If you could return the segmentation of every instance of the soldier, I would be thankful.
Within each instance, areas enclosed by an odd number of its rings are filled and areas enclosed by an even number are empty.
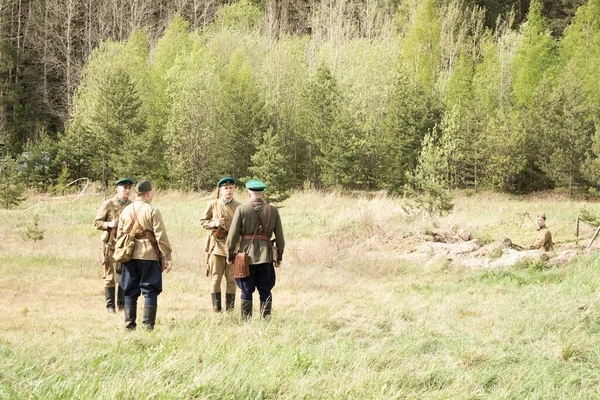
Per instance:
[[[227,255],[227,249],[226,244],[227,236],[235,211],[241,203],[233,199],[235,188],[235,179],[231,177],[224,177],[218,183],[217,199],[211,200],[205,210],[200,222],[202,227],[211,231],[206,243],[207,261],[207,276],[211,277],[210,291],[212,300],[213,312],[222,312],[221,281],[225,274],[226,284],[226,311],[231,311],[234,309],[236,286],[233,274],[233,266],[226,263]]]
[[[241,290],[241,311],[242,319],[246,319],[252,316],[252,293],[258,288],[260,300],[260,311],[263,318],[270,318],[272,306],[272,296],[271,291],[275,284],[276,276],[273,261],[277,267],[281,266],[285,243],[281,221],[277,209],[264,201],[264,194],[265,184],[257,180],[251,180],[246,183],[250,202],[239,206],[236,211],[227,237],[228,263],[233,263],[238,238],[242,238],[238,249],[249,252],[250,275],[245,278],[236,278],[236,284]],[[272,249],[271,237],[274,233],[278,252],[276,260],[271,259]]]
[[[99,230],[103,231],[101,237],[103,244],[103,277],[105,284],[105,291],[106,307],[109,313],[115,313],[115,291],[117,295],[116,307],[120,312],[123,307],[123,291],[120,285],[116,291],[116,283],[120,281],[120,275],[115,270],[115,262],[113,258],[117,227],[120,213],[127,205],[131,204],[131,200],[129,200],[130,190],[134,180],[128,178],[124,178],[116,181],[117,194],[115,198],[104,201],[99,209],[94,221],[94,227]]]
[[[553,246],[551,233],[546,226],[546,217],[545,213],[537,214],[536,221],[538,228],[538,236],[536,242],[528,249],[542,249],[545,251],[550,251]]]
[[[143,318],[142,322],[144,327],[150,331],[154,328],[157,310],[157,298],[162,290],[162,273],[163,267],[168,273],[171,268],[171,246],[168,239],[160,211],[151,205],[153,196],[151,182],[143,180],[136,185],[136,198],[134,202],[123,210],[119,223],[118,238],[126,234],[134,235],[135,243],[131,260],[123,264],[121,282],[124,292],[124,307],[126,330],[132,330],[136,328],[137,300],[141,293],[145,297]]]

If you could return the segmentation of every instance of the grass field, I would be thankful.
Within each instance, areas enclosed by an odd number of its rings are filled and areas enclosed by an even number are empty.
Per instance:
[[[518,213],[545,211],[556,242],[573,245],[575,220],[581,207],[600,212],[600,205],[539,196],[517,198],[498,194],[457,195],[455,211],[448,217],[432,220],[406,215],[401,200],[389,199],[382,195],[297,193],[280,208],[288,245],[274,291],[273,317],[268,323],[257,318],[245,323],[239,319],[239,300],[234,314],[212,315],[207,280],[204,275],[203,243],[205,235],[198,222],[211,194],[157,193],[154,204],[161,209],[174,250],[174,271],[165,275],[155,331],[125,332],[122,314],[108,315],[104,306],[99,233],[91,224],[102,197],[87,196],[76,200],[46,198],[29,211],[0,212],[0,399],[278,399],[593,399],[600,397],[600,256],[594,252],[580,255],[570,263],[550,268],[521,264],[498,270],[467,269],[457,265],[413,264],[399,259],[432,229],[451,231],[467,229],[491,247],[507,235],[524,244],[536,238],[532,222]],[[22,240],[19,230],[37,212],[45,238],[37,243]],[[22,210],[39,203],[33,195]],[[592,228],[581,229],[588,239]]]

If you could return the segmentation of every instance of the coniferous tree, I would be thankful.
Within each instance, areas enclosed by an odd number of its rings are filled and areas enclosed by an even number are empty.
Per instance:
[[[26,200],[26,196],[24,195],[25,187],[19,172],[19,165],[17,161],[10,157],[10,155],[4,155],[0,160],[0,205],[2,208],[9,209],[14,207]]]
[[[539,145],[537,166],[559,187],[567,188],[572,196],[576,190],[587,187],[584,171],[586,160],[590,158],[590,151],[595,130],[594,121],[595,110],[588,104],[583,88],[583,83],[578,79],[576,71],[567,70],[561,77],[555,90],[539,102],[531,116],[531,134],[539,136]]]
[[[289,158],[285,153],[284,141],[282,135],[278,132],[274,131],[273,127],[270,127],[264,134],[257,148],[256,153],[252,155],[252,165],[249,169],[252,178],[259,179],[263,181],[269,188],[267,195],[270,202],[279,203],[288,198],[295,182],[292,175],[290,175],[288,170],[290,166]]]
[[[417,85],[409,81],[403,73],[398,73],[393,82],[387,105],[387,112],[382,121],[381,133],[377,139],[377,152],[379,160],[378,173],[378,182],[381,188],[387,188],[390,193],[399,193],[404,187],[406,183],[406,174],[413,171],[416,167],[421,148],[421,143],[427,132],[434,128],[440,117],[440,108],[433,99],[429,96]]]
[[[340,126],[340,96],[337,81],[329,68],[321,64],[317,69],[315,76],[310,80],[302,95],[301,104],[301,122],[308,145],[307,150],[308,155],[306,171],[307,173],[306,180],[310,185],[318,186],[324,183],[324,178],[328,180],[326,184],[334,184],[335,172],[328,169],[327,160],[329,150],[333,148],[333,143],[339,136],[337,131]]]

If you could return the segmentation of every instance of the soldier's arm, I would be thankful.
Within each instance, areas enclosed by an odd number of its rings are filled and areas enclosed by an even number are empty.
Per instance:
[[[543,238],[538,236],[538,237],[532,246],[529,247],[529,249],[539,249],[543,244]]]
[[[282,223],[279,215],[277,212],[277,215],[275,227],[274,231],[275,235],[275,241],[278,253],[278,262],[282,262],[282,256],[284,251],[285,245],[285,241],[283,232]]]
[[[207,206],[200,220],[200,223],[203,228],[206,229],[210,230],[214,228],[212,225],[212,220],[213,216],[212,209],[212,202],[213,204],[212,200]]]
[[[152,217],[153,229],[160,251],[164,254],[166,261],[172,261],[171,255],[172,249],[165,228],[161,214],[158,209],[153,209],[152,213]]]
[[[228,258],[229,261],[233,261],[234,257],[235,248],[238,241],[242,222],[241,209],[242,208],[238,207],[235,212],[230,228],[227,238],[227,242]]]
[[[94,220],[94,227],[99,230],[107,230],[109,229],[107,220],[109,219],[110,207],[109,208],[110,203],[106,200],[100,207]]]
[[[545,232],[544,239],[544,246],[548,245],[551,246],[552,246],[552,236],[549,230]]]

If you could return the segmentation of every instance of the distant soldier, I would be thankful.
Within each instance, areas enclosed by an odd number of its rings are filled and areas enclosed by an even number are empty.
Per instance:
[[[532,250],[539,249],[547,252],[551,250],[553,246],[552,240],[552,236],[550,232],[546,226],[546,217],[545,213],[537,214],[536,221],[538,228],[538,236],[534,244],[528,247],[513,243],[509,238],[504,238],[504,246],[512,248],[518,250]]]
[[[218,182],[217,199],[211,200],[205,210],[200,222],[203,228],[211,231],[206,243],[207,261],[207,276],[211,277],[210,289],[211,293],[213,312],[222,312],[221,285],[222,277],[225,276],[227,286],[226,289],[226,311],[233,311],[235,302],[236,285],[233,274],[233,266],[227,263],[227,237],[235,211],[241,203],[233,199],[235,188],[235,179],[231,177],[224,177]]]
[[[546,217],[545,213],[537,214],[536,221],[538,228],[538,236],[536,242],[528,249],[542,249],[545,251],[549,251],[553,248],[552,236],[546,225]]]
[[[153,196],[151,182],[143,180],[136,185],[136,198],[134,202],[123,210],[119,224],[117,239],[126,234],[134,235],[135,243],[131,260],[123,264],[121,282],[124,292],[124,307],[126,330],[132,330],[136,329],[137,301],[141,293],[145,298],[142,324],[148,331],[154,329],[157,311],[157,297],[162,291],[162,273],[163,267],[168,273],[171,268],[171,248],[160,211],[151,204]]]
[[[124,178],[116,182],[116,187],[117,193],[115,198],[104,201],[98,211],[94,221],[94,227],[99,230],[103,231],[101,237],[103,244],[103,277],[105,284],[105,291],[106,307],[109,313],[115,313],[115,291],[117,294],[116,307],[120,312],[123,307],[123,291],[119,284],[117,292],[116,285],[120,280],[120,275],[115,270],[115,263],[113,256],[118,222],[120,213],[127,205],[131,204],[129,197],[133,180],[129,178]]]
[[[236,211],[227,237],[228,263],[233,263],[237,243],[240,238],[239,250],[249,252],[250,276],[243,278],[235,278],[237,285],[241,290],[241,313],[243,320],[252,316],[252,293],[258,288],[260,300],[260,310],[262,318],[267,318],[271,315],[272,303],[272,296],[271,291],[275,284],[276,278],[274,263],[280,267],[285,244],[281,220],[277,209],[264,201],[264,191],[267,185],[257,180],[251,180],[246,183],[250,202],[239,206]],[[276,260],[272,260],[272,247],[271,238],[274,233],[278,252]]]

